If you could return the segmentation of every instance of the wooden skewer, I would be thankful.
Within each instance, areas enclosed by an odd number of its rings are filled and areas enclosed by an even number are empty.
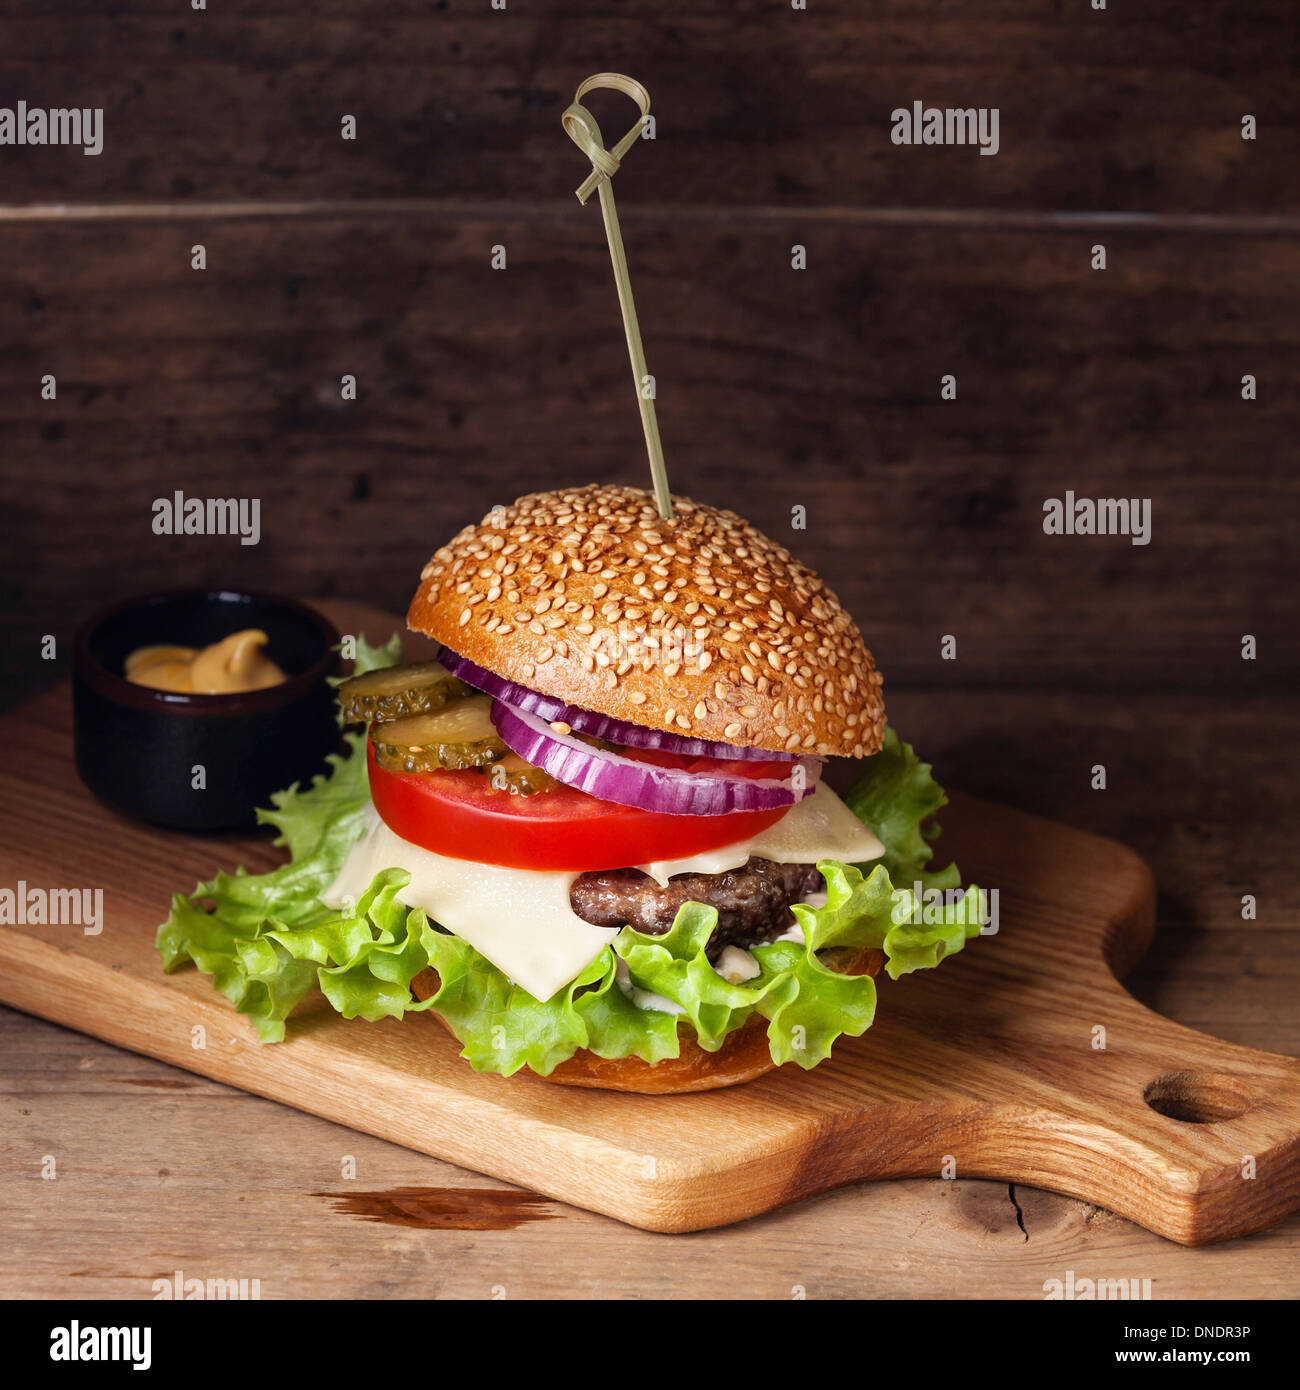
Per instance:
[[[619,73],[598,73],[580,83],[573,102],[562,115],[562,128],[592,162],[592,172],[576,191],[579,201],[585,205],[593,191],[598,191],[619,300],[651,470],[657,508],[663,520],[672,520],[672,506],[653,398],[646,394],[647,369],[611,182],[624,157],[641,134],[650,110],[650,95],[640,83]],[[620,91],[635,100],[642,116],[611,151],[605,149],[599,124],[580,101],[589,91],[602,88]]]

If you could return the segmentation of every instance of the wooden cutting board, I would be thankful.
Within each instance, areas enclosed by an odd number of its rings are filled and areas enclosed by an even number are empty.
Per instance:
[[[575,1090],[520,1077],[476,1076],[432,1017],[345,1023],[321,999],[302,1006],[283,1045],[260,1046],[251,1028],[195,970],[164,977],[152,941],[172,895],[222,867],[262,871],[280,861],[269,842],[164,832],[128,821],[97,802],[79,783],[72,763],[70,691],[64,686],[0,720],[0,887],[103,888],[103,932],[93,936],[69,926],[0,927],[0,1001],[113,1043],[637,1226],[673,1233],[727,1224],[847,1182],[903,1176],[987,1177],[1050,1188],[1111,1209],[1175,1241],[1195,1245],[1236,1236],[1273,1223],[1300,1206],[1300,1061],[1228,1044],[1169,1022],[1136,1003],[1117,982],[1148,947],[1154,924],[1154,884],[1144,863],[1120,844],[960,795],[944,813],[943,858],[956,857],[967,880],[1000,890],[1000,933],[978,939],[935,971],[881,983],[877,1024],[810,1074],[787,1068],[745,1086],[692,1096],[652,1097]],[[320,604],[342,630],[386,638],[396,620],[357,605]]]

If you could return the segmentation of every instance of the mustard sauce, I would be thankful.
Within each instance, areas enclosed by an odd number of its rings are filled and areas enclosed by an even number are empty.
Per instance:
[[[131,653],[125,660],[125,678],[135,684],[177,693],[218,694],[240,693],[274,686],[286,680],[288,676],[264,653],[268,638],[263,630],[249,629],[237,632],[219,642],[200,650],[183,646],[160,645],[142,647]]]

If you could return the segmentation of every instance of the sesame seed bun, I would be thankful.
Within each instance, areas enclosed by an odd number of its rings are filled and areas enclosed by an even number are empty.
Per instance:
[[[593,485],[528,495],[465,529],[430,558],[408,613],[408,625],[503,678],[612,718],[686,736],[807,755],[865,757],[881,749],[885,717],[880,677],[854,623],[819,577],[734,513],[674,496],[672,522],[661,520],[651,493],[635,488]]]
[[[766,1029],[767,1020],[757,1015],[727,1037],[719,1051],[707,1052],[686,1032],[680,1034],[680,1056],[649,1063],[637,1057],[605,1059],[583,1050],[558,1065],[548,1076],[540,1077],[529,1068],[523,1070],[536,1079],[569,1086],[649,1094],[679,1094],[717,1089],[750,1081],[778,1068],[770,1053]],[[884,962],[882,951],[865,949],[834,962],[837,973],[875,976]],[[412,991],[422,1001],[437,991],[439,981],[436,973],[427,969],[412,979]],[[435,1014],[439,1022],[451,1031],[445,1020]]]

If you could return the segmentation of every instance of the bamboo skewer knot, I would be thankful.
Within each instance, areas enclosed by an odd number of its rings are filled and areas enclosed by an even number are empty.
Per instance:
[[[641,135],[650,110],[650,95],[642,84],[620,73],[597,73],[580,83],[574,101],[561,116],[564,131],[591,163],[592,171],[575,192],[584,206],[594,190],[598,191],[625,331],[653,481],[657,509],[664,521],[672,521],[672,506],[655,414],[653,382],[647,371],[611,182],[628,151]],[[620,91],[636,102],[642,116],[611,150],[607,150],[597,121],[580,102],[587,93],[598,88]]]

